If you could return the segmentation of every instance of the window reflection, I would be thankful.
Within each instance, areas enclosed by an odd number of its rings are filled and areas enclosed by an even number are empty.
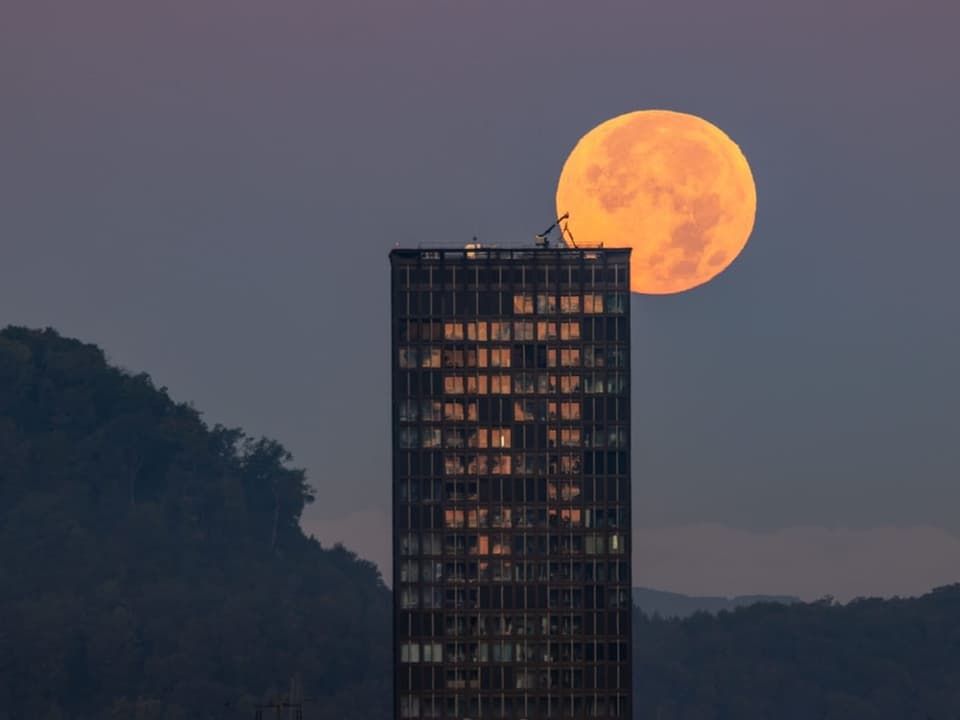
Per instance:
[[[584,313],[602,313],[604,310],[603,296],[599,294],[584,294]]]
[[[464,379],[462,376],[446,375],[444,378],[444,392],[447,394],[463,394],[465,389]]]
[[[580,313],[580,295],[560,295],[560,313]]]
[[[510,349],[507,347],[490,348],[490,367],[502,367],[507,368],[511,366],[511,356]]]
[[[495,321],[490,323],[490,339],[495,341],[498,340],[511,340],[511,322],[497,322]]]
[[[515,340],[534,340],[534,323],[531,321],[516,321],[514,324],[514,336]]]
[[[486,375],[481,375],[477,376],[469,376],[466,380],[466,391],[470,394],[475,394],[484,395],[488,394],[488,379]]]
[[[537,321],[537,339],[542,340],[556,339],[558,337],[557,324],[556,322],[544,321]]]
[[[537,314],[552,314],[557,312],[557,305],[556,296],[549,294],[537,294],[536,299]]]
[[[529,295],[518,294],[514,296],[514,314],[532,314],[534,311],[533,297]]]
[[[490,378],[490,392],[493,394],[509,394],[511,391],[511,380],[509,375],[502,374],[500,375],[492,375]]]
[[[479,321],[466,323],[466,335],[468,340],[475,341],[486,341],[488,338],[487,325],[487,321]]]
[[[580,338],[580,325],[579,321],[567,321],[560,323],[560,338],[563,340],[576,340]]]

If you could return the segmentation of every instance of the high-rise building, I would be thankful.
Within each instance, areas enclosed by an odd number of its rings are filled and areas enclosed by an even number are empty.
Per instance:
[[[391,252],[392,294],[394,684],[395,718],[631,718],[631,626],[629,249],[515,248],[469,246],[465,248],[397,249]]]

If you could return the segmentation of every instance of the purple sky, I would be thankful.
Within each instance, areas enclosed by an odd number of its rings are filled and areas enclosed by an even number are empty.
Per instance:
[[[742,146],[759,186],[757,225],[743,256],[713,283],[682,296],[633,299],[636,583],[692,592],[911,593],[957,578],[960,492],[960,303],[956,209],[960,96],[954,91],[960,6],[951,0],[771,3],[764,0],[628,2],[466,2],[179,0],[164,2],[7,0],[0,27],[0,322],[49,326],[103,345],[116,362],[152,376],[217,420],[276,437],[290,447],[324,497],[303,523],[325,540],[339,538],[375,560],[385,560],[389,481],[387,260],[393,243],[526,240],[551,222],[556,178],[569,150],[584,132],[607,117],[638,108],[667,108],[702,115]]]

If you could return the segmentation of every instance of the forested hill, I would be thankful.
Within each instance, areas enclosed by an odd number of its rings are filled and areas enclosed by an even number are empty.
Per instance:
[[[374,566],[340,548],[325,549],[301,533],[298,518],[313,494],[302,471],[289,467],[290,455],[275,441],[249,438],[239,430],[206,426],[197,410],[174,402],[144,374],[130,374],[109,366],[101,349],[45,331],[10,327],[0,331],[0,719],[117,718],[155,719],[252,717],[251,703],[288,687],[291,677],[299,675],[316,717],[387,717],[390,706],[390,597]]]
[[[951,585],[918,598],[885,600],[864,598],[841,606],[828,600],[794,604],[762,603],[714,615],[703,612],[684,619],[650,619],[635,610],[634,663],[635,719],[682,720],[953,720],[960,718],[960,585]]]

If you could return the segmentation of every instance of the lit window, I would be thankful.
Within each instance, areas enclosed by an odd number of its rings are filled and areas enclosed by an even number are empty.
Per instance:
[[[488,448],[488,431],[484,428],[471,430],[467,437],[467,446],[473,448]]]
[[[533,405],[531,401],[522,400],[514,401],[514,420],[519,422],[532,421],[535,419],[533,411]]]
[[[561,393],[568,394],[576,394],[580,392],[580,377],[576,375],[561,376],[560,389]]]
[[[620,554],[624,552],[624,537],[618,534],[614,534],[610,536],[610,552],[616,554]]]
[[[491,462],[490,473],[494,475],[505,475],[511,473],[511,456],[504,454],[493,454],[490,459]]]
[[[537,323],[537,337],[541,340],[556,339],[558,335],[557,332],[557,322],[539,321]]]
[[[488,381],[487,376],[483,375],[478,376],[471,376],[466,379],[467,380],[466,391],[470,394],[478,394],[483,395],[488,394]]]
[[[464,378],[461,376],[448,375],[444,377],[444,392],[448,394],[462,394],[464,391]]]
[[[510,340],[511,334],[511,323],[507,322],[490,322],[490,340]]]
[[[580,348],[563,348],[561,351],[561,365],[567,367],[576,367],[580,366],[581,358]]]
[[[567,321],[560,323],[560,337],[564,340],[576,340],[580,338],[580,323],[577,321]]]
[[[560,298],[560,313],[578,313],[580,310],[580,295],[562,295]]]
[[[444,337],[448,340],[464,340],[464,331],[463,324],[458,322],[446,322],[444,325]]]
[[[598,294],[588,294],[584,296],[584,313],[603,313],[604,307],[603,296]]]
[[[529,295],[518,294],[514,296],[514,314],[531,314],[534,312],[533,297]]]
[[[465,420],[464,405],[462,401],[448,401],[444,403],[444,420]]]
[[[492,348],[490,351],[490,367],[511,367],[511,358],[510,349],[505,347],[500,348]]]
[[[511,391],[511,387],[510,376],[505,374],[500,375],[493,375],[490,379],[490,391],[494,394],[509,394]]]
[[[568,420],[578,420],[581,416],[581,407],[579,402],[565,402],[561,404],[561,418]]]
[[[511,428],[507,427],[508,428],[494,428],[491,432],[491,443],[494,448],[511,448]]]
[[[581,443],[581,430],[578,428],[563,428],[561,431],[561,445],[568,447],[579,447]]]
[[[467,339],[473,341],[485,341],[488,339],[487,328],[487,324],[484,320],[479,322],[470,322],[466,324]]]

